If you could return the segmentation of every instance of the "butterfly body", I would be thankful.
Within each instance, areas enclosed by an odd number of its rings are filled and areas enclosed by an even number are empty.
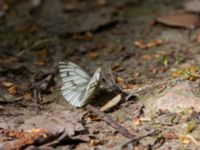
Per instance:
[[[62,94],[66,100],[67,101],[72,105],[76,107],[82,107],[88,103],[91,97],[95,92],[99,85],[100,80],[101,76],[101,68],[98,68],[95,72],[93,76],[91,77],[81,68],[77,65],[71,62],[66,62],[62,61],[60,62],[59,63],[59,70],[61,78],[63,83],[61,88]]]

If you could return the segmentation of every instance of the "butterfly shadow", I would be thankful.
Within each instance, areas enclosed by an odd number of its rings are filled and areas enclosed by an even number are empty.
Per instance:
[[[104,89],[100,89],[94,96],[91,101],[91,104],[97,107],[101,108],[103,106],[117,95],[121,93],[122,95],[122,99],[120,103],[124,103],[126,101],[125,98],[128,95],[126,95],[118,90],[114,89],[110,90],[106,89],[102,88]],[[111,112],[118,107],[116,106],[117,107],[113,107],[115,108],[110,110]],[[117,105],[120,106],[120,104]]]

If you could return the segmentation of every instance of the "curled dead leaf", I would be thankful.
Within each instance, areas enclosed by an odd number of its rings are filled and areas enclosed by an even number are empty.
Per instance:
[[[106,112],[104,111],[108,111],[117,105],[118,105],[121,100],[122,96],[121,98],[121,94],[119,94],[117,95],[108,102],[103,106],[102,106],[100,110]]]
[[[122,67],[118,64],[112,66],[112,70],[117,72],[121,72],[125,70],[126,69]]]
[[[15,85],[11,86],[8,90],[9,94],[14,95],[16,94],[16,86]]]

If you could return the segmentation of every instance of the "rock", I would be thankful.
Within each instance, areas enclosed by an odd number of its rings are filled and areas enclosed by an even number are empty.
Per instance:
[[[146,114],[150,114],[158,112],[160,110],[164,111],[165,110],[176,113],[181,112],[187,109],[192,108],[196,111],[200,111],[200,97],[195,96],[193,92],[194,90],[194,85],[190,82],[184,81],[186,82],[180,83],[178,84],[168,91],[163,94],[158,98],[152,97],[154,98],[151,98],[145,102],[145,112]]]

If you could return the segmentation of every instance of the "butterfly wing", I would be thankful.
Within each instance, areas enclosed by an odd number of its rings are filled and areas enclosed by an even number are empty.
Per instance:
[[[86,103],[87,99],[83,99],[87,86],[90,81],[90,76],[77,65],[71,62],[65,62],[61,61],[63,62],[59,62],[59,69],[60,75],[62,79],[63,84],[61,88],[64,98],[72,105],[76,107],[81,107]]]
[[[99,87],[101,75],[101,68],[98,68],[95,72],[91,79],[90,80],[87,86],[84,97],[83,98],[83,102],[84,100],[85,98],[86,100],[90,98],[95,92],[98,87]]]

